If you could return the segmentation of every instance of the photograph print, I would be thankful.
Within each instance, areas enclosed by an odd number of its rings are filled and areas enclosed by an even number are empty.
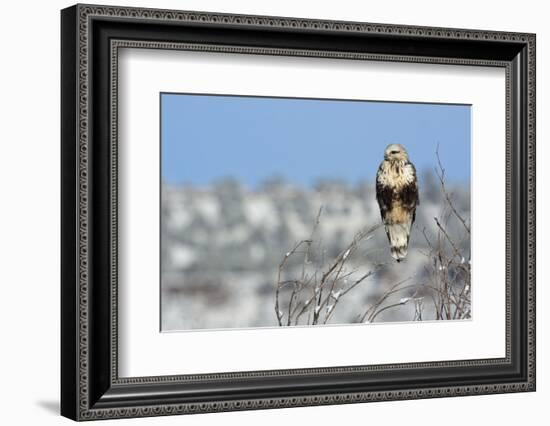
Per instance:
[[[161,331],[171,331],[363,324],[470,320],[472,311],[470,190],[471,186],[471,105],[424,103],[177,93],[160,93],[161,209]]]

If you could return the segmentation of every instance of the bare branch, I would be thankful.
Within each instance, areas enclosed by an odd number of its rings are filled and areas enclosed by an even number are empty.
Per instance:
[[[454,214],[460,221],[468,233],[470,233],[470,228],[462,217],[458,212],[455,207],[453,202],[452,202],[451,198],[445,188],[444,181],[445,170],[442,165],[439,153],[439,143],[436,149],[436,155],[439,169],[440,170],[436,169],[436,174],[438,177],[441,185],[442,191],[445,197],[450,208]]]

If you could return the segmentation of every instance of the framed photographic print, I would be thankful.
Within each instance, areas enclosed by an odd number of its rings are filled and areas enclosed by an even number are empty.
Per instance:
[[[62,10],[62,304],[62,415],[77,420],[148,416],[527,391],[535,391],[535,35],[502,32],[84,5]]]

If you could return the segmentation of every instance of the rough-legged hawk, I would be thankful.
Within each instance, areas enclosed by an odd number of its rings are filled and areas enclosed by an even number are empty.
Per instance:
[[[409,161],[407,150],[400,144],[391,144],[385,149],[384,158],[378,169],[376,180],[376,196],[387,235],[389,240],[392,257],[399,262],[406,256],[409,242],[411,227],[415,219],[416,207],[419,203],[418,188],[415,166]]]

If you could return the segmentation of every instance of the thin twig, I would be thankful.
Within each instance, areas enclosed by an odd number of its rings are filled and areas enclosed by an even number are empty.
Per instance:
[[[436,148],[436,154],[439,170],[439,172],[436,168],[436,173],[440,181],[442,187],[443,193],[446,199],[449,206],[455,215],[460,221],[469,234],[470,232],[470,227],[466,223],[466,222],[458,212],[455,207],[447,191],[445,190],[444,179],[445,170],[442,165],[439,153],[439,143]]]

